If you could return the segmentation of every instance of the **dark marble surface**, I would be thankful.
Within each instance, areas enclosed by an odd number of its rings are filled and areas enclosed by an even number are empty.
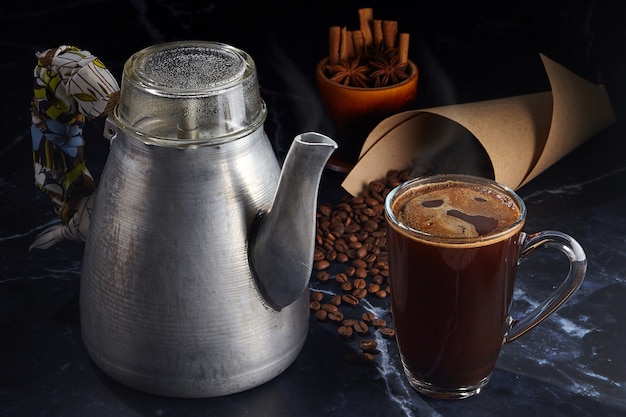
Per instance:
[[[383,2],[369,2],[378,17],[397,19],[402,29],[412,34],[411,57],[421,68],[417,107],[427,107],[544,91],[549,88],[538,54],[542,53],[593,82],[606,85],[618,121],[582,145],[518,191],[528,204],[528,230],[557,229],[577,237],[589,256],[588,275],[580,290],[566,306],[524,337],[503,348],[498,367],[486,389],[476,397],[453,403],[422,398],[411,390],[401,374],[395,344],[382,340],[376,364],[350,363],[343,354],[354,350],[354,343],[341,340],[331,325],[311,320],[308,340],[300,356],[282,375],[255,389],[226,397],[188,400],[158,397],[134,391],[111,380],[92,364],[82,344],[77,307],[83,243],[65,242],[45,251],[27,251],[39,231],[57,221],[48,201],[33,185],[30,149],[30,116],[31,80],[35,51],[70,43],[91,51],[103,60],[117,78],[127,57],[148,45],[172,40],[197,39],[225,41],[250,52],[257,62],[262,93],[271,113],[265,125],[280,160],[294,135],[310,129],[333,133],[320,107],[313,80],[314,64],[326,54],[327,27],[332,24],[356,25],[357,3],[320,1],[278,6],[278,2],[179,2],[92,0],[88,1],[4,2],[0,7],[0,38],[3,47],[0,73],[4,82],[0,104],[0,305],[0,416],[278,416],[373,415],[396,416],[617,416],[626,414],[625,316],[626,282],[626,197],[625,128],[626,71],[624,7],[620,1],[545,2],[528,0],[480,5],[449,1],[416,3],[410,12]],[[515,309],[522,312],[547,296],[565,265],[559,256],[547,253],[521,265]],[[100,136],[102,125],[94,122],[85,128],[89,167],[97,176],[106,159],[106,143]],[[325,173],[320,190],[320,202],[335,202],[343,195],[337,174]],[[370,307],[389,318],[385,302]]]

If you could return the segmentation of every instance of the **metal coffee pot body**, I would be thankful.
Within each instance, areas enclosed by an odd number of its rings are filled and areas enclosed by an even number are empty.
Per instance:
[[[263,128],[265,105],[258,99],[258,108],[245,104],[242,128],[223,127],[228,132],[202,126],[205,110],[192,117],[182,112],[181,121],[162,123],[163,115],[176,117],[176,111],[167,108],[158,118],[146,113],[129,120],[135,113],[127,84],[123,81],[119,106],[106,122],[105,133],[112,142],[96,195],[84,255],[80,292],[80,318],[84,343],[93,361],[109,376],[131,387],[155,394],[179,397],[209,397],[229,394],[255,387],[277,376],[293,362],[305,343],[309,321],[308,282],[312,267],[317,193],[322,169],[336,145],[331,139],[313,132],[296,136],[281,168]],[[218,43],[177,43],[151,47],[134,62],[135,55],[126,63],[124,78],[132,78],[130,65],[139,66],[145,73],[153,70],[161,53],[181,55],[203,69],[208,55],[224,54],[217,59],[240,60],[247,66],[253,62],[242,51]],[[169,106],[202,109],[205,104],[187,103],[189,90],[216,90],[203,86],[174,86],[185,94],[165,94]],[[234,115],[235,101],[229,97],[224,103]],[[149,83],[160,83],[158,77],[151,76]],[[219,84],[219,94],[230,87]],[[172,75],[169,66],[163,79]]]

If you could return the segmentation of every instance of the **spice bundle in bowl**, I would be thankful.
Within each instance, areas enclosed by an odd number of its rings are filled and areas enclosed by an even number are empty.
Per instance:
[[[385,87],[397,84],[409,78],[410,69],[408,61],[409,33],[398,33],[398,21],[374,19],[372,8],[359,9],[360,30],[347,31],[347,27],[333,26],[329,28],[329,52],[328,59],[324,68],[324,73],[330,80],[344,85],[361,88],[376,87]]]
[[[335,26],[329,27],[329,55],[319,62],[316,69],[316,78],[319,91],[327,113],[337,127],[336,138],[339,144],[339,149],[329,163],[329,168],[342,172],[348,172],[356,162],[362,145],[369,132],[382,120],[394,114],[408,109],[415,99],[417,92],[418,68],[408,57],[409,45],[409,33],[399,33],[397,21],[375,19],[371,8],[358,9],[360,26],[357,30],[350,30],[346,27]]]

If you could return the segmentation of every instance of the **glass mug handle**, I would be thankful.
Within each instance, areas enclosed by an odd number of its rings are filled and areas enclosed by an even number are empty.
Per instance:
[[[544,248],[557,248],[566,255],[570,262],[570,268],[566,277],[559,287],[542,303],[524,317],[519,320],[512,318],[512,323],[505,337],[504,342],[509,343],[518,338],[540,323],[553,313],[562,305],[578,290],[584,279],[587,267],[587,260],[584,250],[577,241],[568,235],[561,232],[548,230],[528,235],[525,233],[521,233],[521,251],[518,263],[536,250]]]

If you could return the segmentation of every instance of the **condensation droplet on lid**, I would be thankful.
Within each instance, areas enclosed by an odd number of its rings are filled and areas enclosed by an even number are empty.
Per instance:
[[[230,51],[223,49],[211,49],[193,46],[169,50],[164,50],[148,56],[140,63],[140,72],[142,77],[154,85],[168,88],[184,90],[214,90],[230,84],[240,79],[244,74],[246,66],[242,58]]]

